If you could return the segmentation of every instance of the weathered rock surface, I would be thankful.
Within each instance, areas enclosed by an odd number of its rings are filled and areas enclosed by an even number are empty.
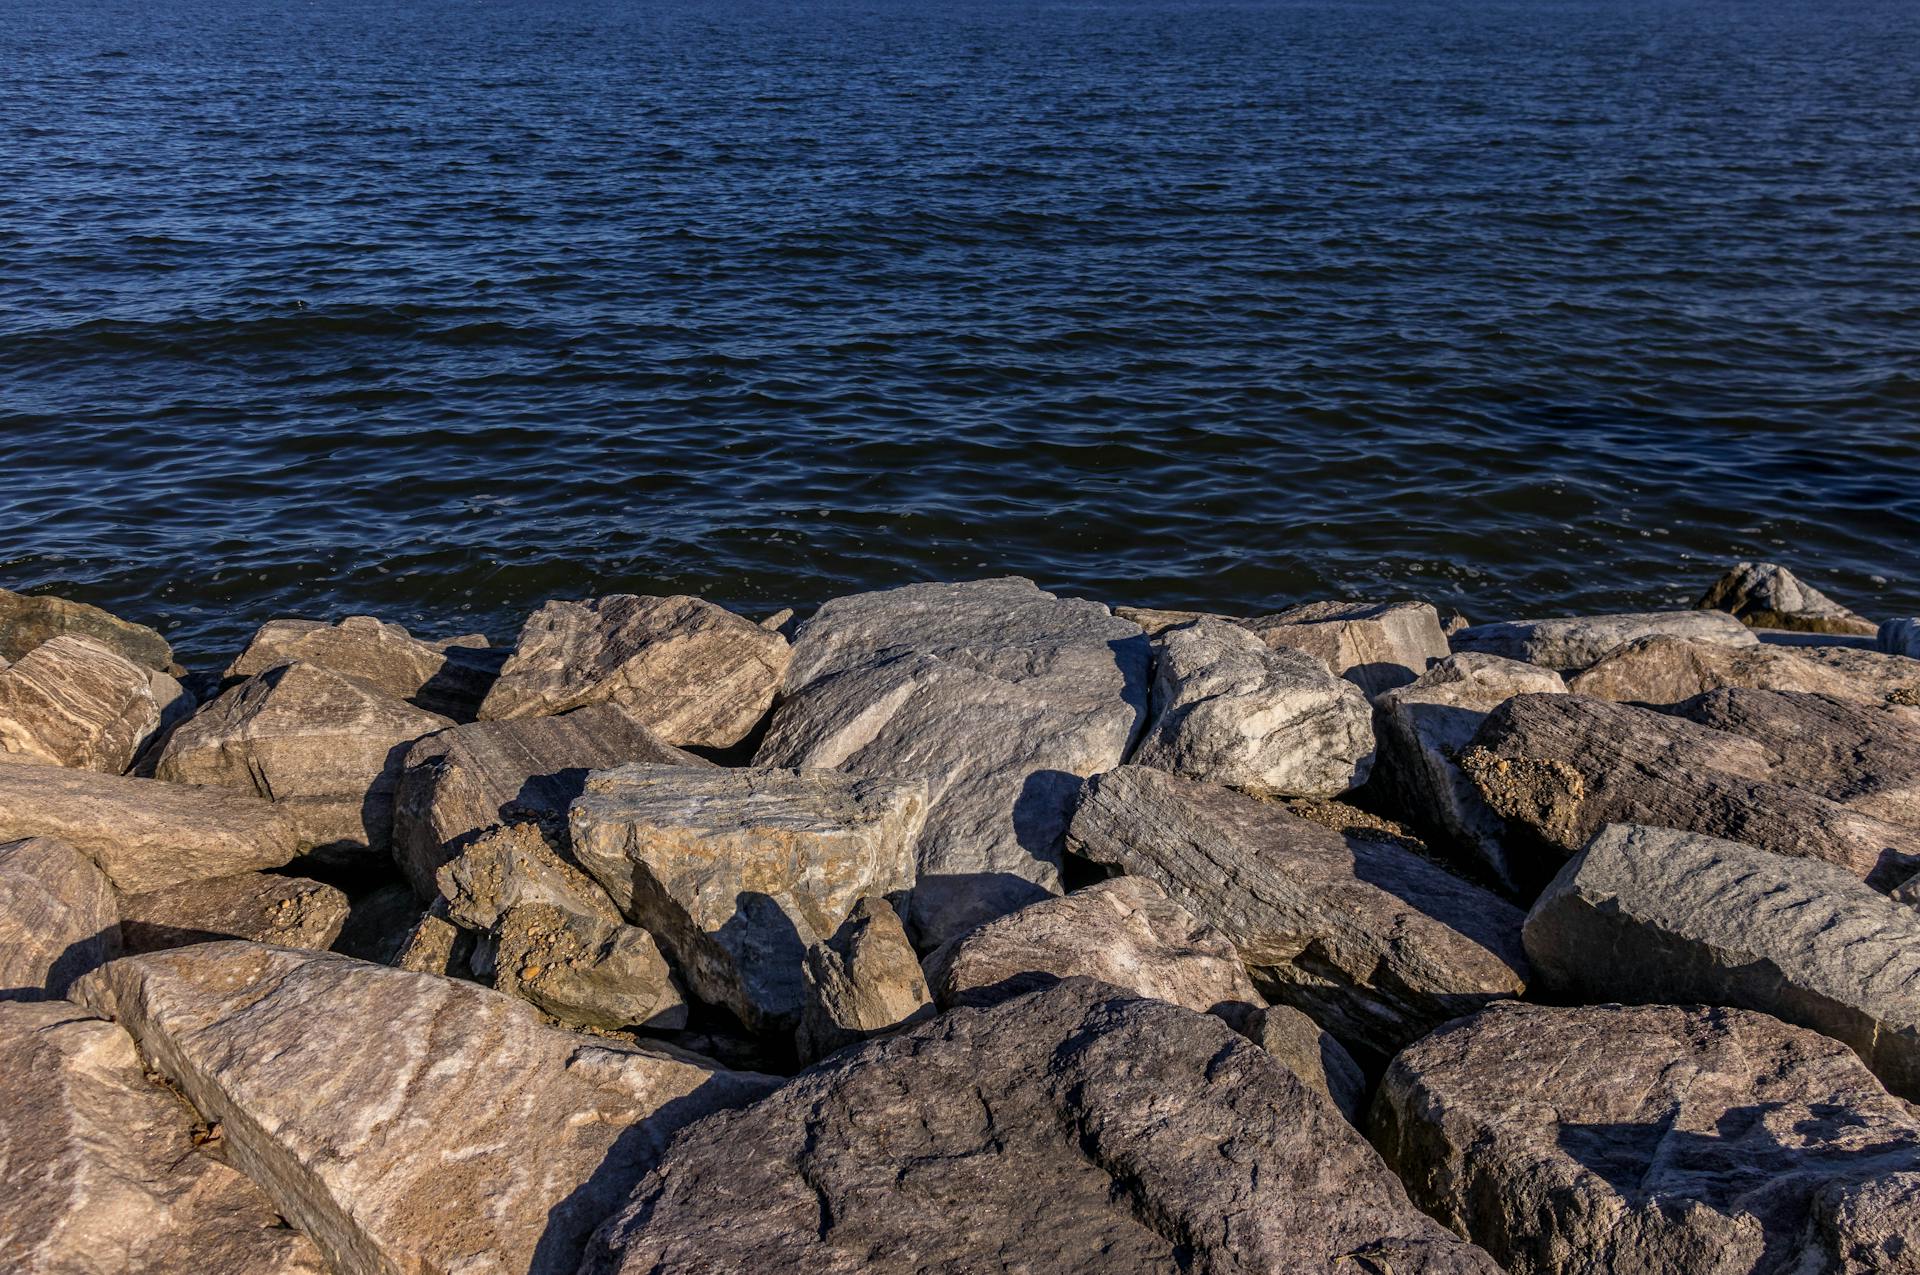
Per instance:
[[[1389,1055],[1443,1022],[1525,989],[1527,974],[1519,940],[1520,910],[1400,846],[1350,838],[1254,798],[1131,765],[1089,780],[1069,832],[1069,848],[1082,856],[1158,882],[1175,902],[1228,936],[1264,996],[1302,1009],[1368,1062]]]
[[[1440,661],[1410,685],[1385,693],[1375,703],[1375,723],[1378,745],[1374,782],[1406,817],[1427,834],[1470,859],[1501,886],[1513,890],[1529,872],[1511,861],[1504,824],[1487,806],[1456,762],[1492,710],[1517,694],[1563,694],[1565,685],[1557,673],[1534,665],[1475,652],[1463,652]]]
[[[1892,1091],[1920,1098],[1920,913],[1861,884],[1842,869],[1813,859],[1796,859],[1733,842],[1667,830],[1616,825],[1605,830],[1555,879],[1527,917],[1524,942],[1540,985],[1552,993],[1594,999],[1718,1004],[1755,1009],[1822,1032],[1851,1046]]]
[[[686,1003],[654,938],[644,929],[544,903],[524,903],[509,908],[483,941],[496,990],[527,1000],[560,1021],[575,1026],[614,1029],[633,1027],[677,1030],[689,1021]]]
[[[317,880],[250,872],[201,880],[125,897],[120,904],[124,945],[128,952],[144,952],[221,939],[244,939],[293,948],[326,950],[338,936],[349,914],[348,897],[340,890]]]
[[[808,948],[803,969],[805,1000],[796,1037],[797,1054],[803,1062],[811,1062],[871,1036],[931,1017],[935,1009],[919,960],[894,909],[880,896],[868,896],[859,902],[834,936]]]
[[[1301,1081],[1325,1096],[1356,1128],[1361,1124],[1366,1088],[1365,1074],[1345,1048],[1302,1011],[1280,1004],[1256,1009],[1241,1015],[1221,1014],[1236,1031],[1260,1046],[1294,1073]]]
[[[156,630],[121,619],[97,607],[56,597],[24,595],[0,588],[0,660],[15,662],[43,643],[67,634],[91,639],[142,667],[178,674],[170,646]]]
[[[400,944],[390,963],[397,969],[454,977],[470,977],[474,943],[474,932],[455,924],[448,918],[446,900],[436,900],[416,922]]]
[[[437,896],[446,903],[449,917],[460,924],[480,931],[495,927],[513,907],[540,904],[617,923],[622,915],[604,889],[571,860],[563,827],[543,821],[521,821],[488,828],[436,872]]]
[[[1738,839],[1783,855],[1806,856],[1840,864],[1859,877],[1892,884],[1920,866],[1920,832],[1847,807],[1807,789],[1774,780],[1778,759],[1760,742],[1669,715],[1581,696],[1521,695],[1490,714],[1460,764],[1490,808],[1505,819],[1510,837],[1533,839],[1555,855],[1570,856],[1609,823],[1634,823]]]
[[[1877,636],[1877,645],[1881,652],[1920,660],[1920,617],[1890,619],[1880,626]]]
[[[582,1272],[666,1275],[727,1270],[835,1275],[879,1269],[1121,1274],[1189,1269],[1223,1273],[1387,1269],[1400,1274],[1497,1271],[1487,1257],[1416,1211],[1373,1151],[1320,1095],[1215,1019],[1079,979],[989,1009],[956,1011],[900,1035],[867,1043],[800,1077],[750,1110],[718,1116],[684,1135],[616,1218],[595,1237]]]
[[[1708,589],[1696,606],[1729,613],[1751,627],[1837,634],[1875,634],[1876,626],[1800,580],[1787,569],[1774,564],[1741,562]]]
[[[342,957],[235,942],[204,945],[121,959],[81,983],[87,1001],[112,1010],[157,1069],[224,1131],[227,1154],[345,1275],[411,1271],[571,1273],[586,1233],[614,1208],[675,1130],[716,1109],[751,1101],[773,1087],[768,1078],[710,1070],[675,1057],[588,1039],[541,1024],[531,1006],[467,982],[390,969]]]
[[[1572,679],[1568,688],[1575,693],[1608,700],[1656,705],[1673,704],[1716,689],[1735,687],[1825,694],[1850,699],[1883,702],[1893,689],[1882,675],[1860,675],[1827,659],[1811,658],[1817,652],[1838,652],[1857,657],[1873,654],[1841,648],[1788,648],[1764,644],[1742,647],[1657,635],[1620,648]]]
[[[757,765],[830,767],[866,775],[923,778],[929,785],[932,806],[918,845],[918,873],[908,921],[923,949],[1059,890],[1060,844],[1080,777],[1119,765],[1146,716],[1149,645],[1140,630],[1093,601],[1057,598],[1023,579],[1008,579],[916,586],[831,600],[799,629],[781,705],[755,758]]]
[[[483,636],[469,635],[431,643],[415,638],[404,627],[369,616],[350,616],[334,624],[302,619],[275,619],[262,626],[223,674],[226,679],[246,679],[295,660],[358,679],[395,698],[440,715],[467,722],[473,718],[509,652],[491,649]]]
[[[190,1112],[165,1090],[146,1081],[134,1043],[124,1031],[62,1000],[38,1004],[0,1004],[0,1145],[0,1269],[29,1275],[329,1275],[320,1254],[306,1238],[285,1225],[262,1194],[239,1173],[196,1149]]]
[[[1150,637],[1157,637],[1167,629],[1201,620],[1223,621],[1239,625],[1244,623],[1240,619],[1215,613],[1189,610],[1176,610],[1118,605],[1111,607],[1113,616],[1135,623]]]
[[[1842,698],[1877,700],[1910,708],[1920,707],[1920,659],[1842,646],[1802,648],[1796,652],[1801,658],[1818,663],[1846,679],[1848,690],[1833,689],[1826,692]]]
[[[489,827],[514,820],[560,818],[584,788],[588,772],[634,762],[700,766],[712,764],[662,741],[624,707],[600,703],[555,717],[527,718],[463,725],[422,739],[407,751],[394,802],[394,852],[396,861],[423,900],[435,894],[434,873]]]
[[[1741,622],[1720,611],[1678,611],[1499,622],[1474,626],[1456,632],[1450,640],[1455,650],[1475,651],[1533,663],[1567,673],[1584,670],[1620,648],[1645,638],[1664,635],[1737,646],[1754,645],[1758,639]]]
[[[833,936],[862,896],[907,890],[913,882],[913,843],[927,815],[926,787],[921,782],[866,778],[825,770],[729,769],[631,765],[592,775],[570,814],[571,845],[577,861],[609,894],[625,916],[663,942],[695,996],[729,1009],[753,1029],[788,1034],[797,1024],[803,1001],[801,966],[807,947]]]
[[[1667,1006],[1564,1009],[1507,1003],[1445,1028],[1402,1053],[1387,1074],[1373,1112],[1374,1139],[1422,1208],[1491,1251],[1511,1275],[1739,1275],[1912,1270],[1920,1227],[1920,1122],[1909,1107],[1890,1096],[1843,1046],[1760,1014],[1736,1010]]]
[[[1077,976],[1092,977],[1142,996],[1164,1000],[1202,1013],[1233,1003],[1259,1009],[1266,1003],[1251,982],[1232,941],[1220,931],[1194,917],[1148,876],[1129,876],[1102,881],[1063,897],[1048,899],[992,921],[950,942],[927,959],[928,980],[941,1007],[989,1005]]]
[[[1336,796],[1364,782],[1373,765],[1374,739],[1368,700],[1354,684],[1331,675],[1317,657],[1285,647],[1270,649],[1250,631],[1223,621],[1203,620],[1164,631],[1155,641],[1155,670],[1151,698],[1153,718],[1133,755],[1134,763],[1230,786],[1264,796]]]
[[[0,1001],[64,998],[73,979],[119,954],[118,903],[111,885],[94,862],[62,842],[43,837],[0,844]]]
[[[139,750],[161,726],[161,707],[154,692],[154,679],[172,680],[128,660],[90,638],[63,635],[40,645],[0,673],[0,750],[60,765],[120,775],[130,768]]]
[[[155,775],[162,780],[251,791],[285,809],[306,840],[319,848],[388,850],[393,820],[393,797],[408,746],[415,740],[454,725],[450,719],[418,709],[366,683],[315,665],[297,662],[260,673],[221,695],[173,733],[155,765]]]
[[[615,595],[581,602],[552,601],[528,618],[515,649],[481,708],[481,718],[498,719],[551,715],[598,702],[620,704],[669,744],[726,747],[741,742],[767,714],[791,653],[783,636],[695,597]]]
[[[1271,647],[1296,649],[1314,655],[1334,673],[1359,687],[1369,698],[1417,679],[1433,663],[1450,655],[1450,647],[1434,607],[1423,602],[1375,603],[1344,601],[1324,601],[1301,605],[1273,614],[1240,621]]]
[[[0,755],[0,842],[42,835],[61,840],[92,858],[120,890],[135,893],[229,873],[282,866],[299,854],[300,841],[285,813],[255,796],[57,767]]]

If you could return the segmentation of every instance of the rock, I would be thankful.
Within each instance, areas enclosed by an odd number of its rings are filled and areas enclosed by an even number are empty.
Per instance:
[[[1350,838],[1250,797],[1130,765],[1089,780],[1069,832],[1069,848],[1086,858],[1152,879],[1194,916],[1227,934],[1265,997],[1303,1009],[1366,1062],[1384,1058],[1443,1022],[1525,989],[1527,976],[1519,940],[1520,910],[1397,845]]]
[[[1269,650],[1252,632],[1221,621],[1203,620],[1164,631],[1155,641],[1156,662],[1152,694],[1153,719],[1133,754],[1134,763],[1242,789],[1263,796],[1334,796],[1364,783],[1373,763],[1374,740],[1368,699],[1352,684],[1330,675],[1315,656],[1283,647]]]
[[[582,602],[551,601],[527,619],[516,648],[482,706],[480,716],[490,720],[551,715],[595,703],[619,703],[668,743],[723,748],[743,741],[766,716],[791,651],[779,634],[698,598],[616,595]]]
[[[643,929],[543,903],[524,903],[509,908],[489,933],[494,988],[528,1001],[560,1021],[573,1026],[608,1029],[639,1027],[668,1030],[684,1027],[688,1020],[687,1006],[653,937]]]
[[[1920,706],[1920,659],[1840,646],[1801,649],[1796,653],[1800,658],[1820,664],[1845,678],[1848,689],[1833,688],[1825,691],[1838,697],[1866,700],[1878,699],[1893,704],[1910,707]]]
[[[282,866],[298,855],[301,843],[284,813],[257,797],[33,763],[0,755],[0,841],[39,836],[59,839],[95,860],[118,889],[134,893],[230,873]]]
[[[1135,623],[1150,637],[1157,637],[1169,628],[1204,620],[1223,621],[1241,626],[1244,622],[1237,618],[1206,612],[1186,610],[1172,610],[1126,606],[1116,606],[1111,609],[1114,616]]]
[[[1450,646],[1434,607],[1421,601],[1384,604],[1346,601],[1321,601],[1241,622],[1271,647],[1286,647],[1306,652],[1319,658],[1333,673],[1358,686],[1369,698],[1414,681],[1433,663],[1450,655]]]
[[[1684,832],[1617,825],[1606,829],[1565,868],[1536,903],[1526,922],[1525,943],[1539,983],[1548,993],[1591,999],[1715,1004],[1754,1009],[1822,1032],[1854,1048],[1891,1091],[1920,1098],[1920,914],[1866,887],[1838,866]]]
[[[423,901],[435,897],[435,872],[489,827],[512,820],[560,818],[584,788],[587,773],[633,761],[696,766],[710,764],[662,741],[625,708],[601,703],[559,716],[462,725],[422,739],[408,750],[394,800],[394,852],[396,861]]]
[[[921,966],[898,915],[882,896],[868,896],[859,902],[833,937],[809,947],[803,968],[805,999],[795,1043],[800,1060],[809,1063],[869,1037],[932,1017],[935,1008]]]
[[[473,932],[454,924],[448,917],[446,900],[436,900],[420,918],[402,942],[391,963],[396,969],[454,977],[472,977],[471,960],[474,949]]]
[[[350,912],[346,893],[320,881],[272,874],[247,872],[187,883],[125,897],[120,904],[125,950],[138,953],[221,939],[245,939],[287,947],[326,950],[338,936]]]
[[[918,874],[907,920],[918,944],[928,949],[975,925],[1059,891],[1060,844],[1080,777],[1120,764],[1145,717],[1149,649],[1138,627],[1083,599],[1062,599],[1018,578],[908,587],[837,599],[825,605],[799,629],[782,703],[754,760],[758,765],[828,767],[873,776],[923,778],[932,800],[918,848]]]
[[[1894,688],[1886,683],[1886,671],[1873,672],[1861,661],[1872,654],[1842,648],[1785,648],[1771,645],[1735,646],[1684,638],[1657,636],[1636,641],[1616,650],[1571,680],[1569,690],[1601,699],[1657,705],[1673,704],[1716,689],[1736,687],[1826,694],[1848,699],[1884,701]],[[1913,683],[1920,686],[1920,662],[1916,662]],[[1831,659],[1835,654],[1852,658],[1847,664]]]
[[[1501,622],[1474,626],[1455,633],[1450,640],[1454,649],[1486,653],[1536,664],[1570,674],[1591,667],[1612,652],[1638,640],[1658,635],[1680,637],[1734,646],[1755,645],[1757,637],[1736,619],[1719,611],[1677,611]]]
[[[119,775],[129,769],[141,748],[161,726],[161,710],[154,693],[153,671],[136,665],[89,638],[62,635],[35,648],[0,673],[0,750],[55,764]]]
[[[1474,785],[1460,769],[1455,758],[1469,746],[1488,713],[1518,693],[1563,694],[1566,686],[1557,673],[1529,664],[1474,652],[1463,652],[1440,661],[1410,685],[1382,694],[1375,703],[1375,729],[1379,744],[1373,782],[1416,826],[1472,861],[1502,887],[1513,891],[1527,871],[1511,862],[1503,821],[1485,805]]]
[[[1889,619],[1879,627],[1877,638],[1878,650],[1884,653],[1920,660],[1920,617]]]
[[[1533,841],[1543,866],[1572,854],[1610,823],[1629,822],[1734,838],[1783,855],[1808,856],[1840,864],[1859,877],[1890,884],[1920,866],[1920,831],[1895,825],[1774,778],[1776,758],[1755,741],[1662,713],[1572,695],[1521,695],[1492,712],[1459,762],[1490,808],[1505,819],[1511,844]]]
[[[841,1275],[879,1270],[1083,1273],[1385,1271],[1400,1275],[1497,1274],[1490,1259],[1416,1211],[1370,1147],[1317,1092],[1215,1019],[1075,978],[991,1009],[956,1011],[896,1036],[868,1042],[797,1078],[751,1109],[715,1117],[686,1132],[590,1245],[582,1275],[679,1275],[723,1271]]]
[[[436,873],[436,895],[453,921],[478,931],[494,928],[516,905],[546,905],[616,923],[623,917],[605,890],[572,860],[563,826],[543,822],[521,821],[497,826],[482,833]]]
[[[0,1268],[29,1275],[329,1275],[326,1264],[308,1239],[286,1226],[263,1195],[237,1171],[196,1149],[190,1112],[163,1089],[147,1082],[133,1042],[125,1032],[63,1000],[39,1004],[0,1004],[0,1073],[8,1078],[0,1094]]]
[[[1752,628],[1845,634],[1874,634],[1876,626],[1801,581],[1786,569],[1775,564],[1741,562],[1715,583],[1697,603],[1698,608],[1727,612]]]
[[[1448,1027],[1408,1049],[1389,1069],[1374,1109],[1374,1140],[1425,1211],[1486,1247],[1511,1275],[1745,1275],[1756,1272],[1911,1270],[1920,1209],[1913,1178],[1920,1161],[1920,1122],[1909,1107],[1889,1096],[1842,1046],[1753,1012],[1680,1006],[1561,1008],[1506,1003]]]
[[[286,810],[309,843],[336,850],[388,850],[393,819],[393,796],[408,745],[423,736],[453,726],[452,720],[420,710],[365,683],[315,665],[296,662],[257,675],[224,693],[174,732],[156,763],[155,775],[163,780],[252,791]]]
[[[0,588],[0,660],[17,661],[42,644],[64,635],[90,638],[124,658],[146,668],[178,674],[168,642],[154,629],[122,620],[97,607],[51,596],[27,596]]]
[[[360,680],[390,696],[435,714],[471,722],[509,653],[491,649],[483,635],[469,635],[431,643],[414,638],[404,627],[367,616],[351,616],[335,624],[299,619],[278,619],[263,625],[222,675],[229,680],[249,678],[296,660]]]
[[[594,774],[570,812],[571,843],[576,860],[609,894],[623,915],[664,943],[695,996],[729,1009],[752,1029],[781,1034],[793,1032],[803,1003],[801,967],[807,947],[833,935],[862,896],[907,890],[913,879],[913,843],[927,815],[926,787],[919,782],[864,778],[824,770],[729,769],[632,765]]]
[[[44,837],[0,844],[0,1001],[31,1001],[64,997],[73,979],[120,954],[117,899],[110,884],[93,861],[61,842]]]
[[[154,1066],[224,1131],[227,1154],[343,1273],[458,1270],[465,1275],[572,1272],[587,1232],[609,1213],[678,1128],[717,1109],[753,1100],[773,1087],[770,1079],[707,1069],[676,1058],[545,1027],[525,1003],[462,981],[396,970],[341,957],[231,941],[116,960],[80,984],[88,1003],[110,1007]]]
[[[1361,1125],[1367,1083],[1361,1069],[1344,1047],[1299,1009],[1282,1005],[1255,1009],[1236,1020],[1230,1015],[1223,1015],[1237,1031],[1275,1057],[1307,1085],[1328,1098],[1354,1126]]]
[[[1149,877],[1133,876],[1102,881],[1064,897],[1047,899],[984,925],[950,942],[927,960],[928,978],[940,1007],[991,1005],[1077,975],[1091,977],[1142,996],[1160,999],[1203,1013],[1224,1005],[1265,1006],[1228,936],[1195,918]]]

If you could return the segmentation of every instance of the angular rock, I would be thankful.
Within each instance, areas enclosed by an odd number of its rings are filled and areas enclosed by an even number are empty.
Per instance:
[[[926,779],[932,804],[918,847],[918,876],[907,920],[923,949],[1059,890],[1060,844],[1080,777],[1121,763],[1145,715],[1149,653],[1145,635],[1095,602],[1054,597],[1024,579],[921,585],[831,600],[799,630],[781,704],[754,761],[759,765],[830,767],[867,775]]]
[[[1167,629],[1203,620],[1223,621],[1239,625],[1244,622],[1236,618],[1202,611],[1158,609],[1128,606],[1114,606],[1111,611],[1116,617],[1127,620],[1137,625],[1150,637],[1157,637]]]
[[[50,596],[27,596],[0,588],[0,660],[17,661],[43,643],[67,634],[91,639],[142,667],[178,674],[170,646],[156,630],[121,619],[88,604]]]
[[[230,873],[282,866],[300,853],[301,843],[285,813],[255,796],[57,767],[0,755],[0,841],[40,836],[61,840],[95,860],[118,889],[135,893]]]
[[[1658,705],[1673,704],[1716,689],[1735,687],[1816,693],[1857,700],[1884,701],[1895,687],[1887,685],[1885,673],[1869,674],[1857,658],[1873,654],[1842,648],[1786,648],[1772,645],[1732,646],[1686,638],[1657,636],[1633,642],[1615,651],[1572,679],[1567,688],[1575,693],[1608,700]],[[1851,668],[1826,657],[1836,653],[1855,658]],[[1916,663],[1914,685],[1920,685],[1920,662]]]
[[[435,896],[434,873],[486,829],[507,821],[561,817],[584,788],[587,773],[633,761],[701,767],[710,763],[663,742],[625,708],[601,703],[558,716],[463,725],[422,739],[408,750],[394,800],[394,853],[396,861],[423,901]]]
[[[1306,652],[1319,658],[1333,673],[1357,685],[1369,698],[1414,681],[1437,661],[1450,655],[1450,644],[1434,607],[1424,602],[1374,603],[1324,600],[1241,622],[1271,647],[1286,647]]]
[[[1920,1222],[1920,1120],[1836,1043],[1754,1012],[1678,1006],[1562,1008],[1507,1003],[1445,1028],[1408,1049],[1391,1066],[1374,1109],[1374,1140],[1425,1211],[1486,1247],[1512,1275],[1730,1275],[1911,1270]]]
[[[1063,897],[1047,899],[986,924],[948,943],[927,960],[928,981],[941,1008],[990,1005],[1077,976],[1088,976],[1145,997],[1163,1000],[1203,1013],[1225,1005],[1264,1006],[1233,944],[1224,933],[1198,920],[1147,876],[1129,876],[1105,880]]]
[[[921,782],[863,778],[831,771],[629,765],[593,775],[570,813],[571,845],[578,863],[604,888],[624,915],[664,943],[695,996],[730,1009],[752,1029],[786,1035],[796,1027],[803,1000],[801,966],[807,946],[831,938],[862,896],[907,890],[913,881],[913,843],[927,815],[926,787]]]
[[[1759,742],[1665,714],[1580,696],[1521,695],[1492,712],[1459,762],[1488,805],[1505,820],[1510,838],[1536,842],[1543,862],[1571,855],[1608,824],[1626,822],[1729,837],[1784,855],[1813,857],[1842,865],[1861,878],[1891,884],[1920,866],[1920,830],[1889,823],[1775,778],[1776,758]]]
[[[1910,708],[1920,706],[1920,659],[1840,646],[1802,648],[1796,652],[1801,658],[1819,664],[1845,679],[1848,689],[1833,688],[1825,692],[1844,698],[1882,701]]]
[[[1920,660],[1920,617],[1889,619],[1878,628],[1877,645],[1881,652]]]
[[[666,960],[650,933],[637,927],[543,903],[524,903],[509,908],[488,934],[495,989],[528,1001],[560,1021],[575,1026],[609,1029],[640,1027],[669,1030],[686,1026],[688,1009]]]
[[[1284,647],[1270,649],[1250,631],[1222,621],[1202,620],[1164,631],[1154,642],[1156,657],[1151,701],[1154,716],[1132,757],[1134,763],[1267,796],[1336,796],[1364,782],[1373,765],[1374,740],[1368,699],[1353,684],[1330,675],[1317,657]]]
[[[1498,622],[1469,627],[1451,637],[1453,649],[1486,653],[1536,664],[1569,674],[1591,667],[1612,652],[1638,640],[1662,634],[1735,646],[1754,645],[1759,639],[1735,618],[1719,611],[1675,611]]]
[[[0,844],[0,1001],[31,1001],[64,997],[72,980],[119,954],[120,942],[118,902],[111,885],[94,862],[62,842],[45,837]]]
[[[989,1009],[956,1011],[901,1034],[863,1044],[804,1074],[748,1111],[723,1114],[687,1131],[591,1244],[582,1275],[678,1275],[722,1271],[842,1275],[870,1271],[1027,1271],[1066,1275],[1194,1270],[1227,1273],[1391,1270],[1397,1275],[1498,1274],[1490,1259],[1415,1210],[1372,1150],[1319,1093],[1215,1019],[1078,978]]]
[[[1728,612],[1752,628],[1839,634],[1875,634],[1876,626],[1798,579],[1792,572],[1775,564],[1741,562],[1715,583],[1697,603],[1698,608]]]
[[[128,1033],[63,1000],[39,1004],[0,1004],[0,1073],[8,1078],[0,1093],[0,1268],[26,1275],[328,1275],[327,1266],[309,1240],[286,1225],[258,1189],[233,1169],[196,1149],[191,1113],[164,1089],[148,1082]]]
[[[453,726],[451,719],[420,710],[367,684],[316,665],[296,662],[257,675],[224,693],[172,734],[155,765],[155,775],[162,780],[251,791],[284,808],[310,844],[336,850],[388,850],[393,822],[393,797],[408,746],[423,736]]]
[[[454,977],[471,977],[471,960],[474,948],[474,937],[471,931],[454,924],[448,917],[446,900],[436,900],[420,918],[401,944],[391,963],[396,969]]]
[[[367,616],[352,616],[333,624],[301,619],[273,619],[256,631],[245,650],[225,669],[224,679],[246,679],[296,660],[354,678],[427,711],[458,720],[471,721],[509,653],[490,648],[485,637],[474,634],[431,643],[414,638],[404,627]]]
[[[1556,672],[1533,665],[1475,652],[1465,652],[1442,659],[1412,684],[1379,696],[1374,710],[1378,748],[1374,782],[1408,819],[1430,835],[1476,863],[1502,888],[1516,889],[1529,870],[1512,862],[1503,821],[1489,809],[1456,761],[1492,710],[1517,694],[1563,694],[1566,686]]]
[[[1226,933],[1266,998],[1304,1010],[1368,1063],[1382,1059],[1440,1024],[1499,998],[1520,995],[1528,981],[1519,938],[1520,910],[1398,845],[1347,837],[1254,798],[1130,765],[1089,780],[1069,832],[1069,848],[1088,859],[1153,879],[1194,916]]]
[[[805,999],[795,1046],[801,1062],[811,1062],[871,1036],[932,1017],[935,1008],[919,960],[894,909],[880,896],[869,896],[860,900],[834,937],[809,947],[803,968]]]
[[[1238,1017],[1223,1015],[1235,1030],[1267,1051],[1310,1087],[1326,1096],[1357,1128],[1361,1124],[1367,1083],[1363,1071],[1344,1047],[1303,1012],[1290,1006],[1281,1005],[1260,1008]]]
[[[456,1270],[473,1275],[572,1272],[586,1233],[611,1211],[676,1130],[705,1114],[761,1097],[774,1082],[545,1027],[525,1003],[462,981],[396,970],[341,957],[232,941],[121,959],[81,983],[87,1002],[112,1009],[156,1068],[224,1132],[228,1155],[343,1273]]]
[[[437,896],[453,921],[476,930],[491,930],[516,906],[543,905],[618,923],[623,916],[605,890],[572,860],[563,827],[546,822],[520,821],[485,830],[436,873]]]
[[[331,885],[303,878],[249,872],[201,880],[124,897],[120,907],[125,950],[138,953],[221,939],[244,939],[292,948],[326,950],[337,938],[350,912],[347,895]]]
[[[161,726],[161,708],[154,694],[153,671],[134,664],[89,637],[61,636],[40,645],[0,673],[0,750],[55,764],[120,775],[130,768],[138,752]]]
[[[556,714],[594,703],[618,703],[669,744],[723,748],[739,743],[761,722],[770,707],[791,653],[786,639],[738,615],[694,597],[615,595],[581,602],[551,601],[529,618],[520,634],[517,647],[482,705],[480,717],[491,720]]]
[[[1833,864],[1778,855],[1743,844],[1669,830],[1618,825],[1606,829],[1565,868],[1536,903],[1526,922],[1525,944],[1540,986],[1552,993],[1592,1000],[1698,1002],[1754,1009],[1822,1032],[1852,1047],[1891,1090],[1908,1098],[1920,1097],[1920,913],[1870,889]]]

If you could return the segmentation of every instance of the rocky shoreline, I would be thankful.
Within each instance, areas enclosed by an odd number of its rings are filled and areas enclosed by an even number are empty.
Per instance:
[[[0,592],[0,1226],[0,1269],[55,1273],[984,1272],[1667,1273],[1920,1272],[1920,678],[1920,618],[1862,619],[1777,566],[1739,563],[1688,611],[1465,624],[1424,603],[1317,602],[1250,619],[1059,598],[1017,578],[891,588],[756,622],[696,598],[611,595],[542,606],[507,650],[470,636],[430,642],[372,618],[270,621],[217,677],[189,677],[159,633],[73,601]]]

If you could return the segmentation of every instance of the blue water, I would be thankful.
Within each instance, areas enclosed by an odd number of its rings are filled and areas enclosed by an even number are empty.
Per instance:
[[[1109,600],[1254,608],[1327,595],[1425,595],[1473,615],[1684,603],[1731,558],[1785,560],[1869,615],[1920,612],[1920,5],[1908,0],[1539,0],[887,2],[7,0],[0,21],[0,584],[75,594],[161,626],[204,663],[269,615],[371,611],[427,630],[510,633],[544,597],[691,590],[752,611],[905,580],[1011,571]]]

